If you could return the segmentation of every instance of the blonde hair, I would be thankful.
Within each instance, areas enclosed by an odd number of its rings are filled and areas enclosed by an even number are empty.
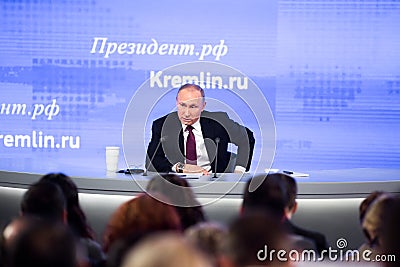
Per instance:
[[[165,233],[152,236],[146,239],[131,250],[125,258],[121,266],[124,267],[174,267],[178,266],[193,267],[212,267],[212,266],[208,259],[199,251],[195,248],[181,235],[170,233]]]

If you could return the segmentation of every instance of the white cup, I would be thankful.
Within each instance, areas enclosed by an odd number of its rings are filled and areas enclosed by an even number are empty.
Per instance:
[[[106,164],[107,172],[115,172],[118,170],[118,166],[119,156],[120,147],[116,146],[107,146],[106,149]]]

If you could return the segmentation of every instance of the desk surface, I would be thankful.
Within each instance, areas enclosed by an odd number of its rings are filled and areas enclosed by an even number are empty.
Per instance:
[[[360,169],[309,171],[309,177],[299,178],[294,178],[297,180],[299,189],[299,198],[332,198],[355,197],[364,197],[372,191],[377,190],[400,193],[400,169],[375,169],[364,168]],[[141,174],[132,175],[120,173],[108,173],[103,170],[94,169],[74,170],[72,169],[64,173],[72,177],[81,191],[84,192],[106,194],[136,194],[144,191],[148,182],[156,173],[149,173],[148,177]],[[187,179],[193,188],[194,192],[199,196],[204,197],[219,197],[223,196],[232,197],[241,197],[244,189],[245,183],[254,174],[248,173],[241,175],[229,173],[231,174],[218,174],[218,179],[211,176],[202,176],[195,179]],[[17,171],[2,170],[0,173],[0,186],[27,188],[26,187],[48,172],[42,170],[35,170],[19,172]]]

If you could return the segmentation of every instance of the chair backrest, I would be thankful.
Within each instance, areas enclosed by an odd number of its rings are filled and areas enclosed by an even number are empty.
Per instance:
[[[230,152],[230,159],[227,167],[225,172],[228,173],[233,173],[235,169],[236,163],[237,154],[232,152]]]
[[[248,136],[249,142],[250,147],[249,148],[248,162],[246,167],[246,171],[248,171],[250,168],[253,155],[254,147],[255,143],[254,136],[252,131],[246,127],[246,131]],[[235,169],[236,163],[237,154],[232,152],[230,152],[230,159],[227,167],[225,171],[227,173],[233,173]]]
[[[250,148],[248,162],[246,167],[246,171],[249,171],[251,164],[254,150],[255,142],[254,135],[252,131],[248,128],[246,126],[246,130],[249,140]]]

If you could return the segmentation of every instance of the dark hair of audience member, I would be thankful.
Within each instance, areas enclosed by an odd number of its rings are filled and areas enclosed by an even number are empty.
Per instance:
[[[153,192],[158,192],[165,196],[170,200],[169,204],[173,205],[176,209],[180,218],[183,230],[200,222],[204,222],[206,220],[202,207],[195,197],[192,189],[188,182],[184,179],[176,175],[172,174],[166,174],[168,175],[157,176],[153,177],[149,182],[147,186],[146,190],[150,195]]]
[[[119,239],[114,242],[109,249],[107,254],[106,267],[120,267],[128,252],[137,244],[144,239],[154,234],[158,233],[154,231],[143,231],[137,233],[126,236]]]
[[[384,267],[398,267],[400,260],[400,196],[395,196],[393,197],[384,199],[382,204],[383,208],[383,217],[385,224],[381,230],[381,241],[380,248],[379,252],[384,255],[390,255],[394,256],[395,261],[391,260],[384,261]]]
[[[233,221],[228,230],[228,235],[224,243],[224,248],[225,260],[228,259],[235,266],[241,267],[248,266],[252,266],[271,265],[276,266],[280,264],[288,264],[284,262],[280,263],[279,262],[276,257],[269,257],[268,251],[274,250],[276,251],[287,248],[286,239],[286,234],[280,221],[274,216],[268,215],[268,212],[264,211],[251,212],[247,212]],[[228,264],[227,265],[232,266],[232,264]]]
[[[373,191],[362,201],[359,207],[359,220],[361,224],[369,207],[376,199],[386,193],[383,191]]]
[[[107,252],[113,243],[130,235],[136,235],[143,232],[172,231],[177,231],[181,232],[181,225],[179,217],[174,207],[158,200],[164,198],[159,194],[156,199],[146,194],[142,194],[134,198],[121,204],[112,215],[107,224],[103,237],[103,250]]]
[[[20,216],[15,218],[5,225],[1,232],[0,240],[1,248],[1,261],[4,266],[10,266],[10,258],[9,260],[11,250],[15,247],[15,242],[20,233],[25,231],[30,225],[37,223],[40,218],[35,216],[31,216],[25,215],[27,216]]]
[[[78,188],[70,177],[62,173],[49,173],[41,178],[40,182],[50,182],[58,185],[61,189],[66,199],[67,221],[68,225],[73,232],[79,239],[78,251],[82,254],[81,260],[87,260],[93,266],[97,266],[101,264],[105,261],[105,256],[99,243],[95,240],[94,233],[87,220],[85,214],[80,205],[79,200]]]
[[[61,189],[66,199],[67,215],[68,224],[77,236],[87,238],[94,239],[94,232],[88,223],[85,214],[82,209],[80,205],[79,200],[78,189],[76,185],[70,177],[62,173],[51,173],[42,177],[40,181],[45,181],[52,182],[58,185]]]
[[[287,200],[286,207],[290,210],[292,210],[296,204],[296,201],[298,189],[296,181],[294,178],[288,175],[282,174],[281,176],[285,182],[287,194],[288,195]]]
[[[66,225],[56,222],[43,219],[44,220],[33,222],[25,229],[19,233],[15,241],[14,245],[10,250],[9,261],[10,259],[10,267],[75,267],[77,263],[76,258],[76,251],[74,235]]]
[[[285,206],[288,201],[287,196],[286,187],[283,180],[281,176],[283,174],[261,174],[255,176],[247,181],[245,188],[243,197],[242,210],[243,213],[254,211],[264,211],[281,219],[283,218]]]
[[[47,219],[52,220],[64,222],[65,219],[66,205],[64,196],[59,186],[53,183],[44,181],[42,182],[39,181],[31,185],[30,186],[23,196],[21,204],[21,211],[23,215],[29,215],[36,216]]]

